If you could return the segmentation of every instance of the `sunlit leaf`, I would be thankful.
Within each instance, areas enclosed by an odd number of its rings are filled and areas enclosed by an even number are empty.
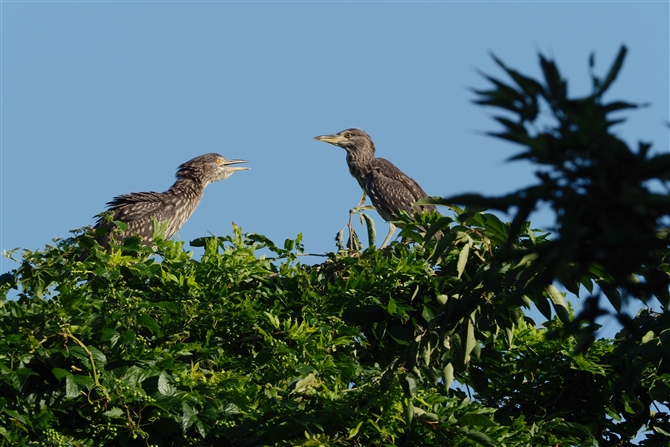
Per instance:
[[[464,271],[467,264],[470,248],[469,244],[465,244],[459,253],[457,265],[457,277],[460,278]]]

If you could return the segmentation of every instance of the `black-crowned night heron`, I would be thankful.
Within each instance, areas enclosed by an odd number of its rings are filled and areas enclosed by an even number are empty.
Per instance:
[[[390,230],[381,247],[385,247],[391,238],[395,230],[394,221],[398,220],[400,211],[406,211],[411,217],[415,211],[424,209],[430,212],[435,210],[434,205],[415,206],[416,201],[427,196],[423,189],[411,178],[405,174],[389,161],[383,158],[375,158],[375,146],[369,135],[361,129],[350,128],[333,135],[323,135],[315,137],[314,139],[338,146],[346,150],[347,154],[346,158],[350,173],[358,182],[364,192],[358,208],[364,203],[366,195],[370,197],[372,203],[379,213],[390,225]]]
[[[175,183],[165,192],[136,192],[115,197],[112,201],[107,203],[109,210],[113,211],[112,220],[124,221],[128,226],[121,239],[137,235],[141,238],[144,245],[150,245],[152,240],[154,219],[159,225],[165,224],[165,239],[172,237],[189,218],[199,203],[203,196],[206,186],[210,183],[226,179],[236,171],[251,169],[247,167],[232,166],[241,163],[246,163],[246,160],[229,160],[217,153],[209,153],[194,158],[180,165],[177,170]],[[110,224],[104,217],[100,217],[94,228],[106,227]],[[99,237],[99,243],[104,246],[109,246],[109,235]]]

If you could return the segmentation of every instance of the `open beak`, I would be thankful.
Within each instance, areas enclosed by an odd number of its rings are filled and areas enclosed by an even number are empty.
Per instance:
[[[231,171],[250,170],[250,168],[249,167],[239,166],[229,166],[241,163],[248,163],[248,160],[234,159],[232,160],[226,160],[224,164],[226,166],[227,170]]]
[[[336,134],[332,135],[323,135],[315,137],[313,138],[316,140],[326,142],[335,145],[339,145],[339,143],[345,140],[346,140],[343,136]]]

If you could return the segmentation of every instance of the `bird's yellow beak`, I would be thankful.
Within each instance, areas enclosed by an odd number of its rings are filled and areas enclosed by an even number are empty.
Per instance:
[[[326,142],[335,145],[339,145],[339,143],[347,139],[342,136],[343,135],[336,134],[334,135],[323,135],[314,137],[315,140]]]
[[[224,165],[228,171],[250,170],[250,167],[238,166],[230,166],[232,165],[242,163],[248,163],[248,161],[239,159],[228,160],[229,159],[225,160]]]

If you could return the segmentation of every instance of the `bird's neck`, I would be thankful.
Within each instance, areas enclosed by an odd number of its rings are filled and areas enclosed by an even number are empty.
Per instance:
[[[168,193],[178,193],[182,195],[187,194],[191,198],[196,198],[199,200],[203,193],[206,186],[203,182],[190,178],[178,178],[173,185],[169,188]]]
[[[374,152],[351,152],[347,151],[347,162],[351,175],[357,179],[365,176],[371,171],[372,167],[372,162],[374,159]]]

